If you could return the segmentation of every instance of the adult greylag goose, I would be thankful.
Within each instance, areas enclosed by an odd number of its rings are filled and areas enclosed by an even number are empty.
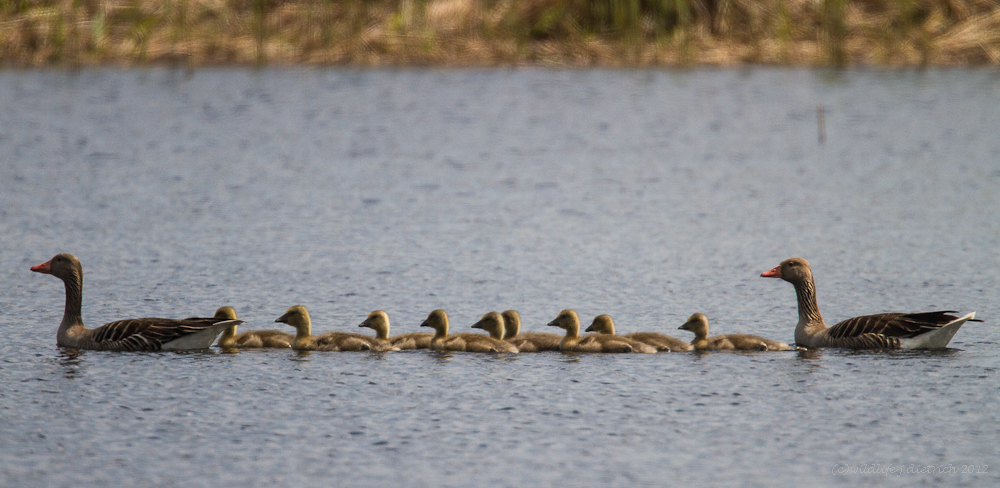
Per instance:
[[[653,332],[639,332],[620,336],[641,342],[651,346],[657,349],[657,351],[690,351],[694,347],[690,344],[680,339]],[[616,335],[615,326],[612,319],[609,315],[603,314],[597,316],[586,330],[586,332],[595,332],[599,334]]]
[[[470,333],[449,334],[449,320],[446,311],[439,309],[431,312],[425,321],[420,324],[421,327],[429,327],[435,329],[435,334],[431,342],[431,348],[444,351],[485,352],[506,352],[515,353],[519,351],[512,345],[485,335]]]
[[[65,283],[66,298],[64,315],[57,332],[57,346],[81,349],[127,352],[136,351],[160,351],[202,349],[210,347],[223,329],[243,323],[242,321],[214,318],[189,318],[180,320],[161,318],[143,318],[114,321],[93,329],[86,329],[81,316],[83,276],[82,266],[78,258],[71,254],[64,253],[57,255],[47,262],[31,267],[31,271],[53,275]]]
[[[365,351],[384,352],[398,349],[393,347],[386,341],[381,341],[375,338],[363,335],[338,332],[329,332],[316,336],[311,335],[311,319],[305,306],[297,305],[291,307],[275,321],[288,324],[296,329],[296,334],[292,344],[292,349],[299,350],[334,351]]]
[[[253,330],[237,334],[237,325],[232,325],[224,330],[218,339],[217,345],[221,348],[290,348],[295,337],[291,334],[276,330]],[[237,315],[233,308],[226,306],[218,309],[215,314],[215,318],[230,320],[237,320]]]
[[[562,351],[573,352],[612,353],[656,353],[656,348],[621,336],[593,334],[579,337],[580,325],[578,314],[571,309],[564,310],[552,321],[548,325],[562,328],[567,331],[560,344]]]
[[[377,310],[370,313],[366,319],[358,327],[367,327],[373,329],[376,333],[376,338],[389,341],[391,345],[402,350],[421,349],[429,348],[431,340],[435,334],[423,332],[402,334],[391,337],[389,337],[390,327],[389,317],[385,311]]]
[[[709,326],[707,318],[704,314],[695,313],[678,329],[690,331],[695,334],[695,338],[691,343],[694,349],[699,351],[714,350],[772,351],[787,351],[792,349],[788,344],[763,338],[755,335],[737,334],[720,335],[709,338],[708,334]]]
[[[520,353],[521,352],[561,351],[560,343],[563,337],[558,334],[530,332],[521,332],[521,321],[518,312],[514,310],[506,310],[501,314],[504,320],[505,328],[505,340],[517,347]]]
[[[951,314],[955,311],[942,311],[915,313],[886,313],[850,318],[827,328],[818,308],[814,281],[810,265],[804,258],[788,258],[772,269],[761,274],[762,277],[780,278],[791,283],[794,287],[797,295],[799,320],[795,330],[795,341],[797,345],[811,348],[830,347],[861,349],[936,349],[945,348],[960,327],[967,321],[975,321],[975,311],[959,317]]]

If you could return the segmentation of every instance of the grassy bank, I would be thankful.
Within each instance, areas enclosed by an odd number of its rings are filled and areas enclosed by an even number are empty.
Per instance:
[[[368,0],[173,0],[61,0],[0,0],[0,64],[9,67],[56,65],[71,66],[105,64],[178,64],[182,65],[243,64],[438,65],[514,65],[633,66],[697,64],[730,65],[757,63],[800,65],[1000,65],[1000,0]]]

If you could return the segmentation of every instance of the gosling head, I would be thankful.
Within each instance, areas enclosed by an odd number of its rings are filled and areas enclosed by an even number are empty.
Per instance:
[[[225,306],[218,309],[217,310],[214,315],[214,318],[218,319],[229,320],[237,320],[237,315],[234,309],[228,306]]]
[[[65,281],[71,279],[77,280],[82,283],[83,275],[82,266],[78,258],[71,254],[63,253],[55,256],[47,262],[31,267],[31,271],[55,276]]]
[[[307,308],[301,305],[297,305],[291,307],[281,316],[274,321],[276,322],[285,323],[297,329],[307,328],[311,326],[311,321]]]
[[[501,314],[504,321],[505,327],[504,337],[512,338],[518,335],[520,331],[521,323],[518,312],[514,310],[506,310]]]
[[[765,277],[780,278],[793,284],[811,282],[813,278],[810,265],[805,259],[799,258],[790,258],[784,260],[777,266],[761,274],[761,277]]]
[[[483,316],[480,320],[470,327],[481,329],[487,332],[495,339],[502,340],[505,333],[505,324],[504,319],[500,313],[492,311]]]
[[[428,316],[427,319],[420,324],[420,327],[429,327],[434,329],[438,335],[447,335],[449,326],[449,320],[445,311],[441,309],[433,310]]]
[[[232,325],[227,327],[220,336],[218,344],[221,347],[228,347],[232,345],[232,341],[235,341],[235,337],[237,329],[237,325]],[[237,320],[237,316],[235,310],[231,307],[225,306],[220,308],[215,312],[214,317],[215,319],[226,320]]]
[[[693,332],[697,338],[705,338],[708,334],[708,321],[706,316],[701,313],[695,313],[689,317],[685,323],[678,328],[681,330],[687,330]]]
[[[562,310],[555,319],[546,325],[559,327],[568,331],[572,331],[575,329],[578,333],[579,329],[579,318],[576,312],[570,309]]]
[[[378,337],[382,337],[382,334],[388,336],[390,325],[389,318],[386,312],[381,310],[377,310],[370,313],[365,320],[358,325],[358,327],[367,327],[376,331]]]
[[[591,325],[586,330],[586,332],[595,332],[601,334],[615,335],[615,327],[612,319],[609,315],[603,314],[595,317]]]

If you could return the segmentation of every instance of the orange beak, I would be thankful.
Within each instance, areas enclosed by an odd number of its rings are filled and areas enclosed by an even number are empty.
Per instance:
[[[764,277],[781,278],[780,265],[778,265],[770,270],[763,273],[759,276]]]
[[[41,264],[33,266],[29,269],[32,271],[46,274],[51,274],[51,259]]]

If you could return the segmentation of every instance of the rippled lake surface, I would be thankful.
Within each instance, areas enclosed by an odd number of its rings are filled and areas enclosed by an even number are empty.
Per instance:
[[[988,486],[1000,479],[1000,329],[1000,73],[986,70],[905,71],[715,70],[661,71],[489,70],[172,70],[0,71],[0,486],[546,486],[787,485]],[[649,330],[689,338],[678,326],[694,311],[709,315],[713,333],[753,333],[791,343],[797,310],[792,285],[758,276],[788,256],[806,257],[814,267],[821,310],[830,323],[856,315],[888,311],[972,310],[985,322],[966,324],[945,352],[817,352],[624,355],[523,354],[503,356],[419,351],[383,354],[273,351],[132,354],[64,351],[54,346],[65,295],[60,281],[28,270],[61,251],[79,255],[86,272],[82,315],[89,326],[129,317],[211,315],[218,306],[232,305],[251,328],[279,328],[272,321],[295,303],[309,307],[316,331],[352,330],[375,308],[389,312],[394,332],[412,332],[434,308],[446,308],[454,330],[464,330],[488,310],[518,309],[526,330],[540,330],[564,308],[575,308],[585,320],[608,312],[622,333]],[[824,107],[822,144],[817,106]]]

